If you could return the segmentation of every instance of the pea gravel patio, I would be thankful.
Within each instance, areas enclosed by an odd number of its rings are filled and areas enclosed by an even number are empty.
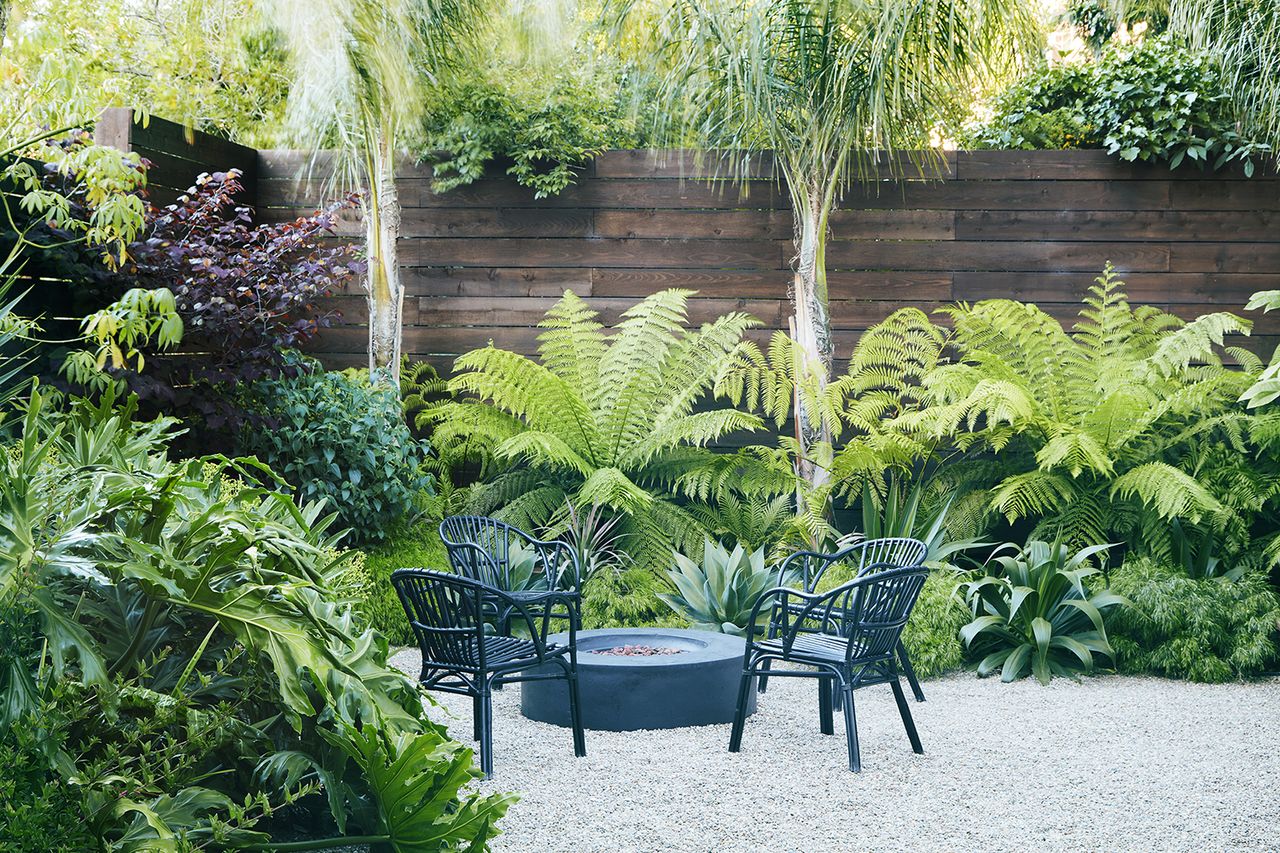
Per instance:
[[[495,781],[482,783],[483,789],[519,791],[522,799],[509,811],[494,850],[564,853],[652,851],[846,851],[989,850],[1280,851],[1280,678],[1249,684],[1199,685],[1155,679],[1107,676],[1040,687],[1029,680],[1009,685],[963,674],[924,683],[929,702],[911,705],[927,753],[913,755],[887,687],[857,693],[864,773],[848,773],[841,726],[830,738],[819,734],[814,683],[804,679],[774,679],[746,727],[742,754],[727,753],[729,725],[631,733],[587,732],[588,757],[575,760],[569,731],[520,717],[518,686],[495,695]],[[470,700],[437,694],[451,732],[464,739],[470,735]],[[418,653],[405,650],[394,662],[415,675]]]

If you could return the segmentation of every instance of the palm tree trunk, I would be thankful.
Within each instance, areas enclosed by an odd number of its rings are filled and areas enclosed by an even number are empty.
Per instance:
[[[831,373],[834,351],[831,335],[825,267],[826,217],[822,201],[822,193],[811,188],[798,200],[795,226],[797,250],[793,297],[795,309],[794,335],[797,345],[807,363],[803,367],[818,378],[819,390],[824,390]],[[798,462],[799,474],[809,487],[822,486],[829,478],[829,471],[808,457],[808,450],[819,442],[831,442],[830,425],[806,410],[803,400],[798,400],[795,408],[796,432],[803,453]]]
[[[369,364],[371,372],[381,368],[389,369],[393,383],[398,383],[398,373],[401,353],[403,292],[397,253],[401,214],[395,182],[395,161],[394,136],[378,125],[369,162],[369,193],[364,210],[369,266],[366,286],[369,310]]]

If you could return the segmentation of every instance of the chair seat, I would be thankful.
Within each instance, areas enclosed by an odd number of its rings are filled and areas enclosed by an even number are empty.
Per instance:
[[[807,658],[827,662],[840,663],[845,660],[848,640],[842,637],[818,633],[804,633],[796,636],[790,651],[786,656],[790,659]],[[762,651],[780,656],[784,655],[784,645],[781,639],[756,640],[755,646]]]

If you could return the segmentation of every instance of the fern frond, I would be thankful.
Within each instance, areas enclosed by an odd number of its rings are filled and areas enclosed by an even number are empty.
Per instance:
[[[547,369],[561,378],[592,406],[597,405],[600,394],[599,370],[606,348],[606,341],[601,323],[596,322],[597,313],[572,291],[566,289],[561,299],[547,313],[537,326],[544,330],[538,337],[540,359]]]
[[[1214,349],[1222,346],[1227,334],[1249,334],[1252,322],[1225,312],[1219,312],[1201,316],[1181,328],[1162,336],[1154,351],[1145,362],[1156,375],[1167,377],[1185,370],[1194,362],[1220,363],[1220,356]]]
[[[1104,477],[1110,476],[1114,470],[1114,462],[1101,443],[1090,434],[1083,432],[1068,432],[1054,437],[1043,446],[1036,454],[1036,460],[1041,470],[1051,471],[1057,468],[1065,467],[1074,479],[1086,470]]]
[[[591,471],[579,489],[575,503],[584,506],[598,505],[630,514],[640,511],[653,502],[654,498],[649,492],[632,481],[622,470],[612,467],[605,467]]]
[[[525,459],[536,465],[557,468],[569,468],[584,476],[591,472],[591,465],[561,439],[557,436],[542,431],[526,430],[505,440],[494,449],[494,453],[498,458],[511,461]]]
[[[1163,519],[1184,518],[1197,522],[1203,514],[1222,510],[1221,505],[1200,482],[1174,466],[1161,462],[1150,462],[1137,466],[1118,477],[1111,483],[1110,494],[1113,498],[1136,499],[1150,507]]]
[[[1002,513],[1010,523],[1020,519],[1044,515],[1057,510],[1075,495],[1076,490],[1071,480],[1059,474],[1037,470],[1009,476],[997,485],[992,492],[990,504],[991,510]]]

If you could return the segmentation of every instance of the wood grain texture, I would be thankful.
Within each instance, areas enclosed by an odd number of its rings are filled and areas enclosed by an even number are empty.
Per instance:
[[[829,223],[828,284],[839,368],[862,331],[907,304],[931,312],[955,301],[1009,298],[1031,301],[1068,326],[1076,320],[1082,298],[1107,261],[1121,272],[1133,303],[1154,304],[1188,319],[1209,311],[1241,311],[1253,291],[1280,288],[1280,180],[1265,168],[1250,180],[1238,168],[1217,173],[1122,163],[1100,151],[974,151],[946,154],[929,176],[910,172],[911,156],[881,161],[849,188]],[[690,322],[702,323],[728,311],[744,310],[761,320],[749,337],[762,342],[788,322],[794,249],[788,197],[768,156],[732,162],[722,153],[615,151],[602,155],[584,169],[577,184],[556,198],[539,200],[494,169],[476,184],[442,195],[432,191],[428,167],[403,163],[404,235],[401,251],[407,285],[405,351],[447,369],[456,355],[489,342],[529,354],[537,348],[537,320],[568,289],[587,299],[609,324],[626,308],[659,289],[674,287],[698,291],[690,301]],[[300,182],[304,158],[298,152],[263,152],[259,196],[269,217],[295,216],[319,204],[317,171]],[[364,363],[364,311],[354,293],[343,300],[344,326],[322,332],[316,348],[335,366]],[[1254,335],[1236,342],[1267,355],[1280,343],[1280,318],[1252,314]],[[345,223],[343,232],[356,233],[357,223]]]

